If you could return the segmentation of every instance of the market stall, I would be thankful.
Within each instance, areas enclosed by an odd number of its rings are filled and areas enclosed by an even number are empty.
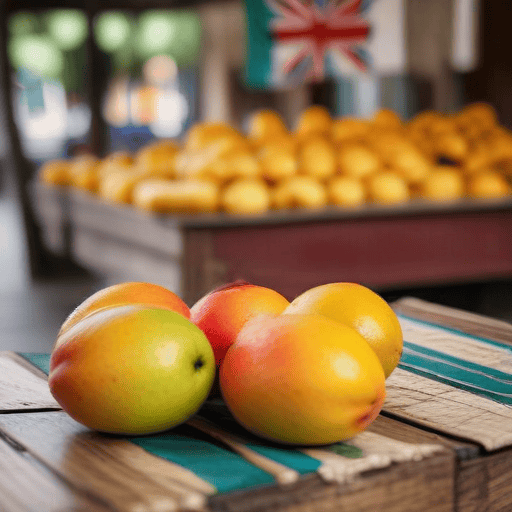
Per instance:
[[[407,297],[388,304],[373,292],[512,278],[512,133],[495,105],[465,98],[451,58],[451,19],[461,2],[383,0],[368,14],[372,2],[336,2],[326,14],[318,1],[312,28],[301,17],[312,3],[304,1],[251,2],[250,34],[242,29],[243,2],[163,1],[51,2],[43,7],[33,1],[0,3],[4,104],[12,149],[7,160],[16,175],[34,277],[70,263],[121,286],[97,291],[72,312],[60,329],[51,353],[0,351],[0,508],[8,512],[77,510],[129,512],[234,511],[333,511],[432,512],[508,511],[512,505],[511,323]],[[24,48],[54,49],[59,36],[48,34],[47,9],[74,8],[74,26],[84,28],[82,47],[60,48],[61,76],[44,81],[25,70]],[[237,280],[253,283],[279,299],[279,312],[243,299],[221,306],[203,327],[196,302],[220,285],[220,293],[248,287]],[[75,139],[60,134],[63,147],[51,154],[48,118],[23,118],[24,113],[55,112],[62,104],[90,114],[88,129]],[[369,30],[393,35],[391,50],[380,54],[383,75],[367,74]],[[167,36],[186,24],[194,35],[201,19],[202,50],[191,55],[179,52]],[[72,86],[59,82],[72,51],[86,62]],[[341,290],[311,302],[287,303],[319,286],[342,285]],[[330,66],[317,46],[323,37],[342,45]],[[237,321],[241,321],[220,358],[212,335],[223,334]],[[356,66],[360,72],[348,81],[328,74]],[[252,40],[251,69],[244,68],[245,34]],[[155,36],[136,57],[129,52],[149,34]],[[295,39],[306,30],[313,43],[305,51]],[[474,65],[474,54],[454,58],[460,67]],[[325,299],[333,313],[310,314]],[[63,100],[48,109],[48,96]],[[258,33],[261,12],[268,23]],[[201,370],[210,380],[193,381]],[[254,324],[243,317],[246,305]],[[348,309],[351,319],[337,321]],[[122,77],[107,72],[111,64]]]

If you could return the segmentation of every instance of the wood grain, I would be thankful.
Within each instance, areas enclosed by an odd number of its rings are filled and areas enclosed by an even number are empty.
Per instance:
[[[369,430],[382,433],[389,437],[397,438],[409,442],[428,442],[429,439],[437,444],[441,444],[452,450],[456,457],[454,470],[455,474],[454,488],[455,496],[455,512],[489,512],[494,511],[507,512],[511,511],[512,497],[512,490],[510,486],[512,479],[512,453],[510,449],[491,454],[485,454],[478,445],[461,441],[432,432],[419,429],[392,418],[386,418],[381,415],[370,425]]]
[[[179,259],[183,252],[183,239],[178,221],[167,218],[167,222],[162,222],[162,216],[156,215],[136,209],[132,206],[120,204],[116,205],[106,202],[91,194],[78,190],[69,189],[68,193],[71,205],[70,214],[71,221],[75,227],[79,227],[88,231],[96,231],[100,229],[106,237],[124,241],[133,246],[142,246],[151,251],[168,255],[171,258]]]
[[[450,454],[445,453],[425,460],[422,464],[411,462],[394,465],[384,471],[373,471],[350,483],[342,484],[327,484],[315,477],[306,477],[286,491],[277,487],[267,488],[264,492],[255,490],[210,497],[210,505],[212,512],[263,512],[271,511],[288,512],[367,512],[371,511],[388,512],[446,512],[454,510],[453,478],[454,470],[453,459]]]
[[[457,512],[509,512],[512,507],[512,458],[509,450],[483,457],[458,463],[455,482],[455,490],[457,498]]]
[[[405,419],[455,437],[465,439],[481,445],[488,451],[498,450],[512,445],[512,408],[479,396],[424,377],[419,376],[401,369],[397,368],[387,380],[386,385],[387,395],[383,410]]]
[[[0,351],[0,357],[5,357],[10,359],[14,361],[19,365],[28,370],[36,376],[46,381],[47,379],[47,374],[28,360],[23,357],[17,353],[12,351]]]
[[[391,305],[396,312],[421,320],[456,329],[469,334],[505,343],[512,344],[512,325],[508,322],[469,312],[458,309],[436,304],[413,297],[405,297],[396,301]]]
[[[512,353],[508,347],[502,347],[468,335],[425,323],[412,319],[398,316],[402,329],[404,340],[415,344],[450,356],[501,371],[508,374],[512,374]]]
[[[0,511],[5,512],[25,512],[29,511],[46,512],[108,512],[110,509],[99,502],[95,502],[75,492],[61,481],[57,477],[36,461],[33,457],[18,446],[10,444],[0,438]]]
[[[60,407],[51,394],[48,387],[44,373],[40,372],[35,367],[29,368],[29,363],[24,364],[19,356],[15,356],[10,352],[0,352],[0,412],[10,412],[26,410],[43,409],[60,409]]]
[[[510,448],[496,453],[475,457],[471,456],[466,458],[460,457],[460,447],[455,451],[459,454],[456,466],[455,489],[457,500],[457,512],[499,511],[507,512],[511,509],[512,497],[512,452]],[[458,309],[432,303],[412,297],[405,297],[391,304],[396,312],[414,318],[459,330],[468,334],[510,344],[512,343],[512,327],[510,323]],[[505,427],[510,420],[502,419],[500,425]],[[499,367],[501,361],[494,361],[494,366]],[[464,357],[469,356],[465,344]],[[480,427],[485,429],[484,424]]]
[[[13,440],[79,492],[92,496],[116,510],[134,512],[142,511],[155,512],[175,511],[182,507],[189,509],[201,509],[206,501],[191,475],[185,486],[182,472],[176,479],[172,478],[174,467],[170,464],[163,472],[160,459],[149,454],[135,446],[125,446],[126,442],[115,437],[102,435],[91,431],[75,422],[65,412],[56,412],[25,414],[13,414],[0,416],[0,430],[6,438]],[[147,471],[154,463],[155,469]]]
[[[213,257],[227,266],[226,280],[242,278],[259,285],[271,287],[290,299],[308,289],[321,284],[343,280],[362,283],[373,288],[379,288],[452,282],[456,280],[481,279],[496,276],[512,275],[512,244],[499,244],[498,248],[493,241],[507,239],[512,228],[512,217],[502,212],[462,212],[434,215],[414,215],[407,209],[408,215],[387,215],[339,220],[309,220],[302,223],[249,225],[230,228],[208,228],[213,236]]]
[[[410,461],[418,462],[443,450],[443,446],[432,444],[415,443],[411,444],[400,440],[392,439],[375,432],[363,432],[346,442],[347,445],[353,446],[361,450],[363,456],[356,458],[348,458],[328,450],[320,448],[304,448],[300,450],[308,455],[321,461],[323,465],[316,471],[327,481],[334,481],[340,483],[350,482],[354,480],[360,475],[371,470],[386,468],[395,463]]]
[[[77,491],[101,500],[116,510],[173,510],[175,506],[199,507],[199,502],[185,499],[172,484],[178,481],[172,473],[172,469],[165,469],[167,463],[141,450],[133,451],[123,442],[112,436],[105,436],[89,431],[72,420],[62,411],[27,414],[13,414],[0,416],[0,432],[20,445],[31,455],[53,471]],[[453,510],[453,454],[446,450],[420,462],[397,463],[383,471],[372,471],[346,485],[326,484],[317,476],[305,477],[295,484],[282,488],[276,485],[255,490],[208,497],[210,510],[256,511],[272,509],[290,511],[368,510],[377,491],[379,509],[386,512],[399,510],[420,511],[419,503],[431,505],[428,510],[443,512]],[[207,495],[207,489],[197,487],[188,479],[189,491],[187,496]],[[158,460],[157,465],[151,468],[154,459]],[[397,508],[404,505],[408,508]]]
[[[410,424],[406,423],[402,420],[380,414],[376,419],[368,428],[367,431],[383,435],[389,438],[409,443],[428,444],[441,445],[454,454],[458,461],[475,459],[481,455],[482,450],[479,446],[475,444],[444,436],[438,433],[419,428]]]
[[[407,372],[397,368],[387,381],[387,397],[383,410],[398,417],[436,430],[445,434],[477,443],[490,452],[512,446],[512,408],[466,391]],[[509,373],[512,366],[512,357],[508,351],[473,339],[434,327],[425,326],[406,319],[401,321],[405,339],[410,342]],[[408,317],[455,329],[471,335],[508,343],[512,343],[512,326],[506,322],[412,298],[404,298],[392,304],[395,311]]]
[[[8,475],[9,468],[13,468],[15,485],[22,490],[29,482],[21,477],[24,462],[29,465],[25,472],[31,478],[31,471],[42,472],[44,478],[33,478],[42,489],[53,489],[52,477],[40,463],[61,477],[68,484],[53,493],[71,501],[65,506],[66,510],[97,510],[92,506],[83,508],[82,501],[86,495],[93,498],[94,507],[106,506],[120,510],[146,510],[202,507],[207,502],[209,510],[250,512],[273,509],[287,512],[388,510],[394,512],[422,510],[469,512],[492,511],[509,512],[512,501],[512,452],[506,448],[496,451],[512,432],[508,432],[510,410],[486,399],[484,411],[475,401],[475,396],[450,388],[438,389],[438,383],[407,373],[407,382],[401,382],[401,370],[397,370],[387,382],[388,396],[383,412],[367,431],[405,442],[443,445],[447,450],[419,462],[396,463],[384,470],[371,471],[346,484],[324,484],[318,477],[307,476],[283,491],[278,486],[211,497],[212,490],[201,481],[195,482],[168,463],[124,441],[86,431],[61,412],[1,415],[0,431],[17,446],[23,446],[21,462],[12,463],[13,448],[6,444],[8,456],[0,448],[0,473]],[[33,377],[44,381],[39,371],[13,353],[1,353],[0,358],[16,380]],[[25,509],[3,487],[0,478],[0,492],[14,512]],[[53,506],[51,499],[44,498],[40,510]],[[419,424],[434,430],[421,430]],[[26,491],[27,500],[35,499]],[[481,447],[494,453],[485,454]],[[435,387],[424,385],[426,380]],[[392,491],[401,496],[398,500]]]
[[[236,436],[220,428],[208,421],[197,417],[189,420],[187,424],[203,432],[224,444],[237,453],[249,462],[272,475],[276,480],[278,484],[285,486],[298,481],[301,475],[296,471],[256,452],[248,447],[244,441]]]
[[[211,231],[202,229],[190,229],[186,231],[182,269],[182,288],[184,292],[184,301],[191,306],[204,295],[218,286],[227,282],[226,274],[228,269],[226,264],[213,256],[213,250],[212,235]]]

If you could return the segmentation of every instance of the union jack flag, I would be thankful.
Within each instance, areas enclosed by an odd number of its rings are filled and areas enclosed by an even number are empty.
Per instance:
[[[269,30],[274,43],[272,50],[272,63],[273,81],[278,83],[295,82],[299,80],[321,80],[328,74],[343,74],[352,71],[365,72],[368,67],[368,55],[363,46],[370,33],[370,25],[362,15],[371,2],[361,0],[265,0],[267,6],[274,15],[269,24]]]

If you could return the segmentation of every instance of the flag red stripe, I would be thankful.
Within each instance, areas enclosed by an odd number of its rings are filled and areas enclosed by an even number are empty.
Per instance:
[[[342,6],[341,13],[342,15],[346,15],[353,14],[359,11],[362,1],[363,0],[355,0],[357,1],[350,2],[347,6],[343,7]]]
[[[346,54],[348,58],[352,61],[357,68],[363,71],[367,69],[365,64],[359,57],[356,53],[349,49],[346,49],[344,53]]]
[[[318,41],[324,42],[331,40],[340,39],[363,38],[367,37],[369,33],[369,26],[335,27],[329,27],[323,23],[315,23],[309,28],[293,29],[275,28],[273,32],[276,38],[281,42],[290,42],[290,40],[295,40],[305,38],[312,38]]]

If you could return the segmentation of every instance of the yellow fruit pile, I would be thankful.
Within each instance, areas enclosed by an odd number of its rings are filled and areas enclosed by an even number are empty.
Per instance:
[[[91,156],[49,162],[40,169],[40,179],[47,183],[70,186],[89,191],[108,201],[131,204],[145,210],[168,213],[226,212],[232,214],[257,214],[272,210],[300,208],[318,209],[326,206],[351,207],[372,203],[381,204],[404,203],[415,198],[437,201],[457,200],[464,197],[497,199],[510,195],[512,171],[512,133],[500,126],[493,108],[485,103],[473,103],[452,116],[432,111],[424,111],[405,123],[393,111],[382,109],[371,119],[333,118],[324,107],[314,105],[301,112],[294,130],[289,130],[276,111],[263,110],[253,113],[245,134],[224,123],[199,122],[191,128],[181,143],[162,140],[144,147],[134,154],[114,153],[101,160]]]

